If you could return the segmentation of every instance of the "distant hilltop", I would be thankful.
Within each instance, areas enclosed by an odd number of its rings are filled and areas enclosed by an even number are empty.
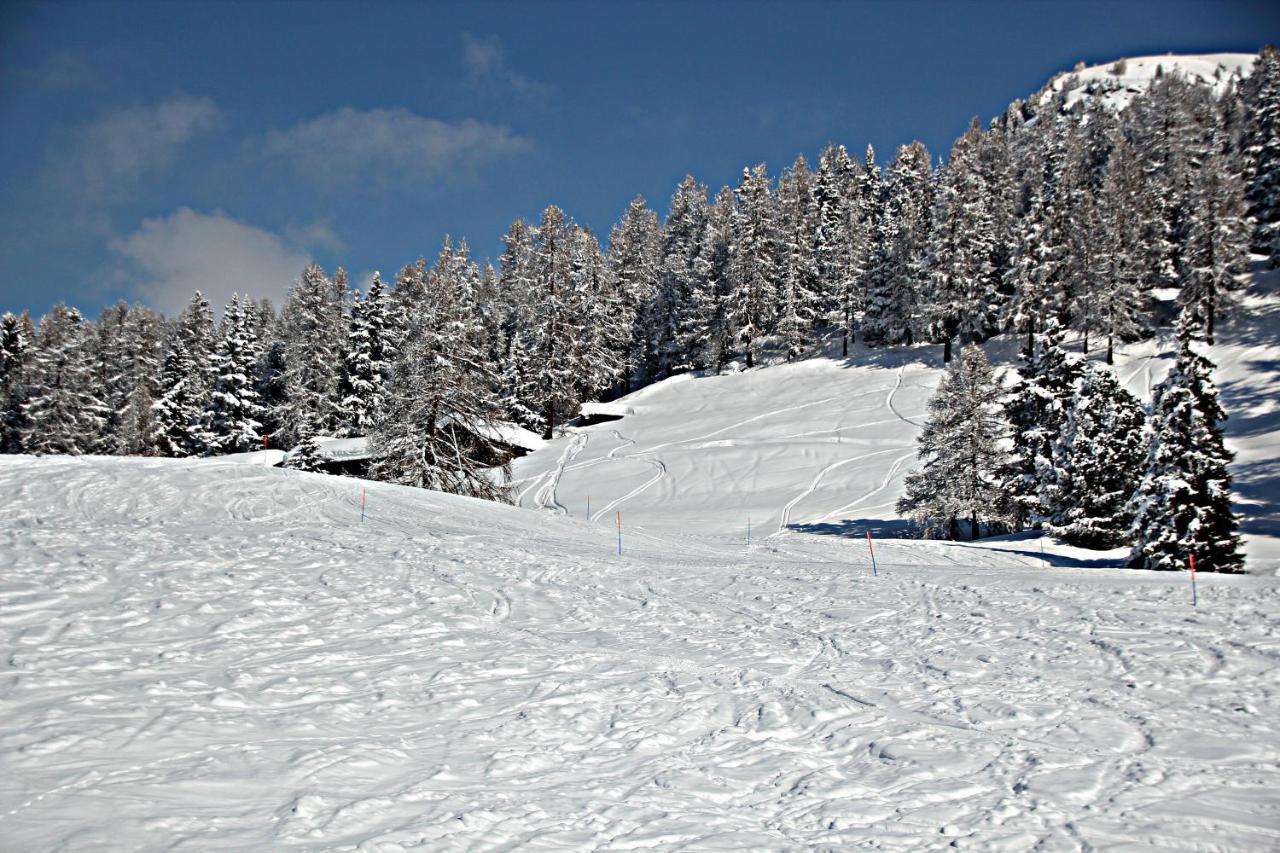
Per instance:
[[[1066,107],[1070,107],[1084,97],[1103,97],[1108,105],[1117,110],[1123,109],[1135,95],[1145,91],[1156,74],[1176,72],[1187,78],[1213,86],[1219,94],[1233,81],[1248,76],[1258,55],[1250,53],[1215,53],[1211,54],[1183,55],[1170,54],[1118,59],[1109,63],[1091,66],[1080,65],[1074,70],[1060,73],[1051,78],[1044,88],[1029,100],[1036,104],[1045,95],[1067,90]]]

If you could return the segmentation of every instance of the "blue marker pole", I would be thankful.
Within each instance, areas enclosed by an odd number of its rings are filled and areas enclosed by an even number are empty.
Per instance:
[[[877,567],[873,543],[870,531],[867,531],[866,535],[870,552],[871,559],[873,570],[873,577],[878,575]]]
[[[586,517],[589,522],[590,518],[591,514],[590,509],[590,505],[591,499],[589,494],[587,497],[587,508]]]

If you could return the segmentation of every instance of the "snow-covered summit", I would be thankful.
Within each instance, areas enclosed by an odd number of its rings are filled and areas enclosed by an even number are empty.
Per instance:
[[[1249,75],[1257,54],[1243,53],[1215,53],[1196,55],[1180,55],[1170,54],[1119,59],[1112,62],[1059,73],[1049,81],[1042,93],[1056,93],[1068,87],[1066,99],[1068,108],[1087,96],[1101,97],[1114,109],[1120,110],[1137,94],[1143,92],[1158,73],[1178,73],[1189,79],[1211,85],[1220,93],[1228,86],[1230,81]]]

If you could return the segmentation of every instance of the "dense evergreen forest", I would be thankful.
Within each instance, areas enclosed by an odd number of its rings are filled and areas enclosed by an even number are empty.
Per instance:
[[[737,186],[714,193],[690,176],[678,184],[664,219],[637,197],[603,243],[553,205],[536,222],[514,221],[496,265],[473,260],[466,242],[446,239],[440,252],[358,292],[342,270],[304,269],[280,309],[249,294],[232,299],[219,319],[199,292],[176,319],[121,301],[93,321],[60,304],[35,324],[26,313],[0,318],[0,451],[11,453],[118,454],[182,457],[240,452],[263,446],[303,447],[294,464],[311,466],[314,436],[368,436],[372,452],[371,477],[503,500],[507,488],[494,471],[485,425],[507,420],[551,436],[586,400],[608,398],[687,370],[715,372],[867,346],[938,345],[948,369],[921,441],[922,462],[901,505],[927,535],[958,537],[1044,526],[1075,543],[1097,548],[1133,544],[1135,565],[1171,569],[1191,542],[1202,542],[1224,572],[1240,569],[1219,407],[1204,352],[1245,283],[1251,250],[1280,265],[1280,53],[1267,46],[1247,77],[1203,83],[1163,70],[1119,111],[1070,74],[983,127],[976,119],[938,164],[920,142],[901,146],[885,164],[830,144],[812,165],[802,156],[774,179],[762,164],[745,169]],[[1179,344],[1178,363],[1146,411],[1108,371],[1115,347],[1173,327]],[[976,345],[1005,332],[1021,339],[1024,356],[1012,384],[1000,381]],[[1081,359],[1063,348],[1068,335],[1096,358]]]

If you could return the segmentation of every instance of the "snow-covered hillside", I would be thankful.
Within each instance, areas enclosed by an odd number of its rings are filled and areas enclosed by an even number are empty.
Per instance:
[[[634,413],[620,420],[573,431],[515,464],[521,506],[546,507],[585,519],[589,495],[593,523],[613,526],[619,510],[628,529],[720,541],[745,540],[748,522],[754,539],[804,532],[828,534],[906,536],[906,525],[893,510],[915,458],[915,443],[930,396],[941,374],[940,346],[861,351],[849,359],[817,358],[765,369],[714,377],[680,376],[633,393],[620,402]],[[1280,273],[1258,271],[1241,307],[1208,354],[1220,365],[1216,375],[1228,413],[1228,446],[1237,453],[1233,470],[1250,571],[1275,573],[1280,565]],[[1165,339],[1136,344],[1117,355],[1116,373],[1144,401],[1172,362],[1171,342]],[[1009,364],[1015,351],[1010,340],[988,345],[995,358]],[[1114,563],[1124,552],[1109,555]]]
[[[1108,105],[1116,109],[1124,107],[1133,96],[1145,90],[1159,70],[1163,73],[1180,73],[1188,79],[1211,85],[1220,94],[1235,79],[1248,75],[1257,54],[1229,53],[1196,55],[1163,55],[1129,58],[1056,75],[1045,89],[1049,92],[1058,92],[1072,80],[1076,86],[1067,94],[1067,107],[1092,94],[1103,97]]]
[[[1186,849],[1272,850],[1280,840],[1280,583],[1273,577],[1201,577],[1199,609],[1191,609],[1185,576],[1084,568],[1065,556],[1042,561],[1032,542],[1007,550],[896,540],[880,541],[876,577],[860,540],[790,536],[753,547],[628,528],[619,558],[612,529],[571,518],[392,486],[220,461],[0,457],[0,642],[0,847],[9,850],[98,849],[377,850],[528,849],[917,849],[950,845],[990,850],[1124,845]],[[369,521],[359,522],[359,495],[369,489]],[[892,384],[867,397],[884,404]]]

